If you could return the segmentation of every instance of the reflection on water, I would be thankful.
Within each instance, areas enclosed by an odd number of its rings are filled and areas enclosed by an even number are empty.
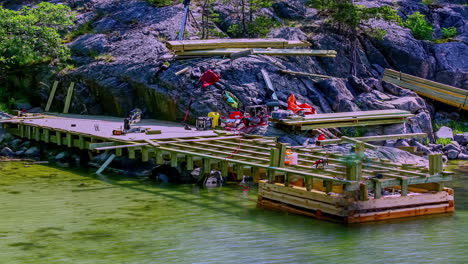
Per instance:
[[[463,231],[468,230],[468,175],[466,166],[460,166],[452,186],[456,189],[456,214],[350,226],[320,221],[301,216],[256,208],[256,190],[233,185],[221,188],[203,189],[190,185],[155,185],[143,179],[132,179],[116,176],[97,176],[81,171],[73,171],[38,165],[26,166],[22,163],[4,163],[0,169],[0,263],[194,263],[377,263],[466,263],[468,256],[468,240]]]

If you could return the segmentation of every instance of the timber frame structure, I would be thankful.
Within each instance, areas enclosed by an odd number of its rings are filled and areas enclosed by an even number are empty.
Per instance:
[[[184,137],[175,137],[169,132],[162,130],[154,135],[124,139],[103,135],[106,131],[80,132],[72,125],[65,128],[53,124],[53,118],[44,117],[36,119],[14,119],[2,121],[3,127],[16,136],[50,144],[62,145],[71,148],[94,152],[108,151],[111,155],[98,172],[103,172],[115,156],[127,156],[131,159],[141,159],[144,163],[153,157],[157,164],[169,164],[173,167],[183,166],[189,171],[201,166],[203,175],[207,175],[213,170],[219,170],[224,177],[233,172],[240,179],[245,175],[249,175],[259,182],[258,204],[262,206],[351,223],[436,213],[452,212],[454,208],[453,197],[453,190],[444,187],[444,182],[451,180],[451,173],[444,171],[441,154],[429,155],[429,168],[410,164],[396,164],[387,160],[366,158],[364,154],[365,148],[373,146],[356,139],[348,138],[339,139],[355,144],[353,155],[345,156],[318,148],[313,149],[293,148],[298,155],[298,165],[285,165],[286,150],[291,147],[286,144],[276,142],[276,138],[257,136],[244,136],[226,133],[205,135],[188,135]],[[315,162],[319,159],[327,159],[329,164],[326,168],[315,168]],[[385,136],[381,136],[378,140],[385,140]]]

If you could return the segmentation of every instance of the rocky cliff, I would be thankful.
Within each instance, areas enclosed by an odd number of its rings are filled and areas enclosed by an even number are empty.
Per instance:
[[[311,104],[320,112],[333,112],[384,109],[402,109],[415,113],[416,117],[405,125],[398,126],[376,127],[373,133],[422,132],[432,134],[431,117],[435,112],[432,103],[405,89],[380,81],[384,68],[390,68],[468,90],[468,6],[452,1],[445,1],[437,5],[425,5],[417,0],[356,1],[364,6],[387,5],[397,6],[400,16],[404,17],[416,11],[425,14],[435,28],[435,35],[440,36],[442,27],[456,27],[459,33],[453,42],[438,44],[433,42],[416,40],[408,29],[387,22],[373,21],[389,33],[382,39],[369,38],[362,34],[352,39],[327,25],[316,9],[306,7],[304,0],[278,1],[271,7],[261,12],[282,23],[295,25],[272,29],[268,36],[311,41],[314,49],[335,49],[338,53],[337,58],[251,56],[230,60],[220,58],[173,60],[163,41],[175,39],[184,9],[181,4],[159,8],[141,0],[81,0],[68,2],[78,13],[78,25],[88,25],[90,29],[67,44],[72,50],[74,68],[63,71],[56,76],[50,68],[41,68],[35,75],[35,82],[50,83],[59,77],[64,84],[52,109],[58,111],[63,107],[59,100],[65,96],[66,83],[74,80],[77,84],[71,106],[72,113],[124,116],[135,107],[143,109],[146,117],[170,120],[181,120],[191,98],[195,98],[191,113],[192,118],[215,111],[227,114],[232,110],[222,97],[222,92],[226,90],[237,96],[244,105],[264,103],[270,95],[261,75],[261,69],[267,69],[280,99],[283,103],[292,92],[301,101]],[[222,32],[236,18],[231,15],[232,6],[218,3],[213,7],[222,19],[217,28]],[[222,81],[205,89],[197,82],[201,74],[210,68],[222,75]],[[282,69],[322,74],[337,77],[320,81],[280,74],[277,70]],[[48,96],[48,86],[39,86],[34,95],[35,102],[44,106]],[[196,38],[200,34],[192,20],[187,26],[188,38]],[[192,68],[187,74],[176,76],[176,72],[188,66]],[[192,8],[195,18],[201,17],[199,8]]]

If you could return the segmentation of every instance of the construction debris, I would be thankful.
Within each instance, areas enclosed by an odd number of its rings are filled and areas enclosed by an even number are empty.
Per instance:
[[[468,110],[468,90],[465,90],[451,86],[431,81],[425,79],[410,75],[399,72],[389,69],[385,69],[384,74],[383,80],[390,83],[400,86],[400,87],[412,90],[421,95],[435,100],[441,102],[451,105],[460,109]]]

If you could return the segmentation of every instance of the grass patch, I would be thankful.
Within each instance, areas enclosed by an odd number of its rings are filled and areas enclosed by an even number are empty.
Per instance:
[[[452,141],[450,138],[439,138],[436,140],[436,144],[440,144],[444,146],[453,142]]]
[[[366,134],[367,130],[367,128],[365,127],[344,127],[346,128],[341,128],[341,131],[344,136],[353,137],[362,137]]]
[[[87,34],[94,33],[92,25],[92,21],[89,21],[85,23],[78,26],[77,29],[66,34],[63,40],[64,43],[68,43],[72,41],[78,37],[82,35]]]

